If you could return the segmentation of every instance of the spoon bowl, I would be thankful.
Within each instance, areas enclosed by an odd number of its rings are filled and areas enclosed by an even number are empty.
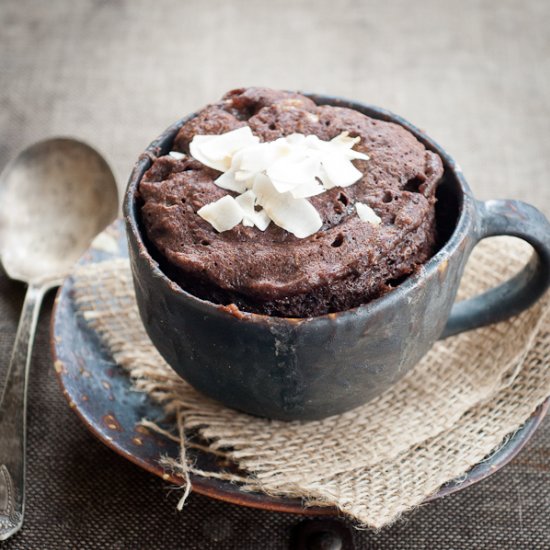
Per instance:
[[[73,264],[86,249],[91,239],[114,219],[118,206],[117,188],[113,174],[103,157],[87,144],[70,138],[54,138],[36,143],[21,153],[0,175],[0,256],[5,270],[11,278],[27,282],[63,278]]]
[[[24,151],[0,173],[0,254],[4,268],[9,277],[27,283],[28,287],[3,390],[0,387],[0,541],[9,538],[22,527],[24,511],[26,421],[27,388],[30,359],[38,315],[43,296],[47,290],[60,284],[76,260],[84,253],[93,237],[100,232],[116,217],[118,210],[118,196],[116,182],[111,170],[99,153],[85,143],[70,138],[54,138],[37,143]]]

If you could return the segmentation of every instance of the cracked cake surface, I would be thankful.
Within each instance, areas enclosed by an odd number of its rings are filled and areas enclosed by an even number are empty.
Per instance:
[[[346,310],[368,302],[388,292],[429,259],[436,247],[435,192],[443,173],[442,161],[438,155],[426,149],[412,133],[397,124],[374,119],[352,109],[319,105],[301,94],[260,88],[249,88],[230,91],[218,102],[202,109],[179,130],[171,150],[185,153],[185,157],[176,159],[168,155],[156,159],[139,184],[141,207],[141,225],[161,269],[184,289],[201,298],[223,305],[234,304],[242,311],[289,317],[307,317]],[[297,238],[272,222],[265,231],[239,224],[230,230],[219,233],[196,212],[204,206],[232,193],[214,184],[220,172],[205,166],[190,156],[189,145],[195,135],[221,134],[246,125],[265,143],[295,133],[314,135],[327,142],[344,132],[361,139],[354,149],[367,154],[369,159],[352,162],[364,174],[358,182],[348,187],[336,187],[308,199],[322,217],[322,228],[308,238]],[[355,206],[358,202],[368,205],[382,220],[378,226],[359,219]]]

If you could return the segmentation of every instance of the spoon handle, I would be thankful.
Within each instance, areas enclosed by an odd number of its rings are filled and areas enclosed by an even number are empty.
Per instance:
[[[30,360],[40,306],[47,286],[30,284],[25,298],[3,392],[0,396],[0,541],[5,540],[19,530],[23,522],[24,502],[27,387]]]

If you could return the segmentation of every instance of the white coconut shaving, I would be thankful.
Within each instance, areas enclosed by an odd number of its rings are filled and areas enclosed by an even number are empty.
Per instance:
[[[240,206],[232,196],[227,195],[216,201],[208,204],[198,210],[197,214],[208,222],[219,232],[227,231],[239,224],[243,219],[243,212]]]
[[[238,196],[235,200],[241,208],[243,213],[243,225],[251,227],[255,226],[262,231],[265,231],[271,222],[270,218],[264,209],[256,210],[256,204],[258,204],[256,195],[253,190],[249,190]]]
[[[375,212],[372,208],[365,204],[360,202],[356,202],[355,205],[358,216],[361,220],[372,224],[376,226],[380,225],[382,221],[381,219]]]
[[[177,160],[181,160],[185,158],[185,154],[175,151],[170,151],[168,155]]]
[[[238,151],[244,149],[249,146],[259,144],[259,138],[253,135],[250,127],[246,126],[218,135],[195,135],[190,144],[190,149],[191,155],[205,165],[220,171],[224,172],[230,169],[233,155]]]
[[[257,202],[262,206],[269,217],[275,224],[299,238],[304,238],[314,233],[320,229],[322,225],[322,220],[319,214],[315,208],[310,202],[303,198],[294,198],[290,192],[286,192],[282,193],[277,190],[268,176],[264,174],[258,174],[255,179],[253,190],[256,195]]]
[[[243,225],[265,230],[271,221],[299,238],[310,236],[321,228],[322,220],[316,209],[307,199],[320,194],[334,187],[347,187],[357,182],[364,174],[353,165],[352,160],[369,160],[367,154],[352,149],[361,141],[359,137],[351,138],[346,131],[330,141],[324,141],[313,135],[294,134],[262,144],[247,125],[221,135],[196,135],[190,143],[191,155],[205,165],[222,172],[215,182],[219,187],[240,194],[236,199],[228,196],[202,208],[197,212],[218,231],[227,231],[242,221]],[[376,225],[382,220],[367,206],[357,202],[358,216],[370,216],[368,221]],[[371,214],[366,213],[362,206],[370,210]],[[257,211],[258,206],[264,207]]]

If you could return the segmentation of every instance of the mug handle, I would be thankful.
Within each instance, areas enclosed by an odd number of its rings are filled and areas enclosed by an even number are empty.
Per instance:
[[[479,240],[496,235],[509,235],[521,238],[533,246],[534,252],[530,260],[520,272],[502,284],[475,297],[454,304],[448,321],[440,339],[455,335],[459,333],[502,321],[523,311],[535,303],[550,286],[550,223],[542,213],[531,205],[516,200],[491,200],[486,202],[477,202],[477,208],[480,219]]]

